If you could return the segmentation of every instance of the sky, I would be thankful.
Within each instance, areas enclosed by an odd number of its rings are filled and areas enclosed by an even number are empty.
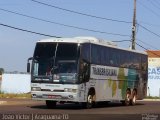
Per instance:
[[[133,9],[134,4],[134,0],[33,0],[0,0],[0,68],[4,68],[5,71],[13,71],[26,72],[27,59],[33,55],[35,45],[36,41],[47,38],[51,36],[66,37],[87,36],[91,36],[104,39],[110,41],[116,41],[119,47],[127,48],[127,49],[131,46],[131,42],[130,42],[132,34]],[[147,50],[159,50],[160,40],[160,6],[160,0],[137,0],[136,23],[137,21],[136,38],[136,49],[144,51]],[[29,32],[34,32],[43,34],[49,36],[38,35],[40,34],[31,33]],[[25,31],[28,30],[28,32]]]

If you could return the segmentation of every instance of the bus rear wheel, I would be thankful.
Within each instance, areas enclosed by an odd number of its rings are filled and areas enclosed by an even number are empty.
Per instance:
[[[46,104],[47,108],[52,109],[56,107],[56,101],[46,100]]]
[[[126,93],[125,100],[123,101],[122,102],[123,105],[128,106],[131,104],[131,98],[130,100],[131,95],[131,91],[128,89],[127,88]]]

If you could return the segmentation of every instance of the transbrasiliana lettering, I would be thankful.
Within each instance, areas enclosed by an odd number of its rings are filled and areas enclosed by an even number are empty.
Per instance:
[[[93,73],[94,75],[98,75],[111,76],[117,76],[117,70],[115,69],[101,68],[96,67],[92,67]]]

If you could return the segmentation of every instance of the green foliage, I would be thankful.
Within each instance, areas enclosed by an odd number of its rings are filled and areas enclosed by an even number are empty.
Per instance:
[[[0,90],[0,94],[4,94],[4,92]]]
[[[0,74],[1,76],[4,72],[4,69],[2,68],[0,68]]]
[[[31,94],[27,93],[22,94],[18,94],[8,93],[0,92],[0,98],[31,98]]]
[[[160,99],[160,97],[156,96],[147,96],[146,99]]]

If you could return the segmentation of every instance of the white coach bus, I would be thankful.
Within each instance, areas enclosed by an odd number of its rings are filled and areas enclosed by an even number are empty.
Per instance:
[[[72,38],[53,38],[37,41],[33,57],[29,58],[27,66],[27,70],[29,73],[31,68],[31,89],[32,99],[37,100],[45,100],[48,108],[54,108],[57,102],[65,103],[66,102],[70,102],[81,103],[83,107],[88,108],[92,108],[95,103],[105,101],[117,101],[121,102],[125,105],[132,105],[136,104],[136,99],[142,99],[145,97],[147,89],[147,67],[148,57],[145,52],[141,52],[134,50],[130,50],[119,48],[114,44],[110,42],[92,37],[76,37]],[[32,60],[32,65],[30,69],[30,60]]]

